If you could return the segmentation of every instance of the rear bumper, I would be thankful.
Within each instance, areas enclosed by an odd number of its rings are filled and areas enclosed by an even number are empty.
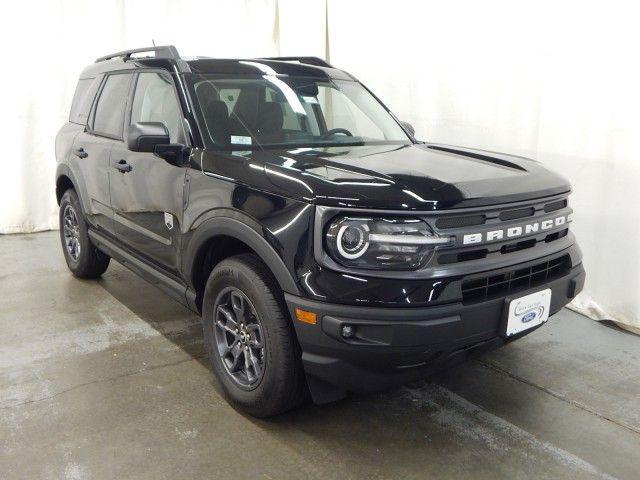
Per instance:
[[[507,339],[501,335],[505,319],[505,305],[512,298],[503,297],[468,305],[460,303],[418,308],[377,308],[339,305],[309,300],[286,294],[286,299],[302,351],[302,360],[314,400],[319,403],[341,398],[347,391],[362,392],[381,390],[422,378],[467,359],[471,356],[500,346],[535,329]],[[518,292],[516,297],[547,288],[552,290],[551,315],[568,303],[583,288],[585,276],[583,266],[579,263],[564,276],[532,289]],[[316,313],[318,322],[313,325],[296,320],[295,307]],[[352,339],[345,339],[340,335],[344,324],[354,326],[356,334]]]

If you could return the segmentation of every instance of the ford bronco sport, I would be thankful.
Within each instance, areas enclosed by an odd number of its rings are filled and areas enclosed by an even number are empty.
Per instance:
[[[537,328],[581,291],[585,279],[580,250],[570,229],[569,183],[533,160],[504,154],[417,141],[411,126],[398,120],[367,88],[351,75],[313,57],[239,59],[181,58],[172,45],[126,51],[102,57],[84,70],[79,79],[68,122],[61,129],[56,138],[57,176],[56,191],[60,209],[60,236],[66,262],[75,277],[97,278],[114,258],[202,316],[204,339],[212,367],[229,399],[256,417],[273,415],[299,405],[309,394],[318,404],[339,399],[350,391],[373,391],[420,379],[477,353],[503,345]]]

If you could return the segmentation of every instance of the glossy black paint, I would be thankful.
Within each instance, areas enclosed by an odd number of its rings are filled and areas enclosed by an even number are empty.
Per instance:
[[[144,276],[161,286],[193,309],[198,309],[210,262],[243,248],[256,252],[270,268],[284,293],[304,301],[365,307],[396,307],[399,316],[412,307],[449,307],[453,316],[461,306],[461,283],[471,271],[444,278],[374,277],[363,271],[353,275],[321,266],[314,256],[314,236],[316,205],[388,211],[440,213],[537,200],[571,192],[569,182],[531,159],[466,148],[408,141],[399,144],[274,150],[221,151],[204,148],[189,78],[204,73],[262,76],[265,66],[281,75],[298,75],[355,80],[350,74],[333,68],[259,59],[237,60],[114,59],[91,64],[80,77],[93,79],[96,92],[107,74],[119,72],[131,73],[131,88],[126,107],[130,111],[138,71],[169,71],[183,112],[188,164],[179,167],[150,152],[132,152],[127,146],[126,139],[102,136],[91,130],[91,114],[87,126],[70,122],[61,128],[56,141],[58,193],[71,184],[76,189],[91,227],[94,242]],[[571,235],[562,246],[570,256],[572,267],[581,264],[581,254]],[[130,113],[124,118],[123,132],[128,125]]]
[[[189,265],[185,250],[197,251],[198,247],[190,244],[193,233],[208,218],[223,216],[242,219],[271,246],[290,273],[299,291],[312,298],[355,304],[370,303],[408,305],[425,304],[424,298],[439,299],[446,289],[441,282],[435,290],[429,281],[377,279],[331,271],[316,264],[312,255],[313,205],[423,212],[476,207],[529,200],[570,192],[567,180],[541,166],[538,162],[520,157],[459,147],[419,143],[275,150],[221,151],[206,150],[201,143],[195,107],[190,97],[189,77],[206,74],[261,76],[267,67],[278,74],[354,80],[352,76],[338,69],[270,60],[214,60],[133,59],[126,61],[117,58],[90,65],[81,76],[101,82],[104,75],[112,72],[169,71],[174,79],[175,92],[183,108],[185,127],[190,143],[190,168],[171,165],[152,153],[129,151],[124,138],[109,138],[95,134],[91,128],[67,123],[58,137],[60,162],[72,172],[90,222],[137,255],[169,273],[184,283],[186,289],[195,294],[194,265]],[[82,148],[88,158],[81,158],[71,153]],[[122,173],[119,163],[126,163],[132,170]],[[130,103],[136,78],[132,75]],[[169,230],[167,218],[174,223]],[[454,301],[455,296],[443,297]]]
[[[267,175],[278,193],[322,205],[378,209],[432,211],[444,209],[476,207],[529,200],[569,192],[571,187],[566,179],[546,169],[537,162],[524,158],[458,147],[447,147],[430,144],[403,144],[397,145],[334,147],[318,149],[302,148],[285,151],[256,151],[251,156],[253,162],[264,166]]]

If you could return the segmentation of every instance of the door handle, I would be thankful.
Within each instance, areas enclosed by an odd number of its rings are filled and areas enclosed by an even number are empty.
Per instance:
[[[80,158],[85,158],[89,155],[88,154],[82,147],[80,147],[74,151],[75,155]]]
[[[121,172],[124,173],[130,172],[132,170],[132,166],[125,161],[127,160],[121,159],[115,164],[115,168]]]

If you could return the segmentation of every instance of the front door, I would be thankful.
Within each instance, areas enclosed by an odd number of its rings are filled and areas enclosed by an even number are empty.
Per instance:
[[[116,234],[120,242],[133,251],[174,274],[178,272],[180,231],[183,209],[184,188],[187,168],[174,166],[152,153],[134,152],[127,149],[125,141],[111,148],[110,159],[110,175],[111,203],[114,213]],[[137,122],[163,122],[169,131],[171,143],[186,144],[180,107],[171,75],[165,72],[147,71],[138,73],[125,127]],[[129,165],[124,170],[121,165]]]

